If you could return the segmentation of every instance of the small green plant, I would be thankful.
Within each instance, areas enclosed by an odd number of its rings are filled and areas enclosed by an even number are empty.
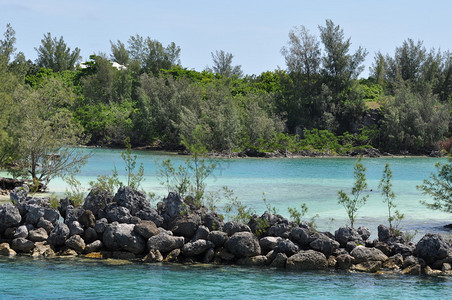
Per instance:
[[[97,176],[96,181],[90,181],[89,184],[91,188],[91,189],[96,188],[98,188],[102,190],[108,191],[113,194],[119,189],[119,187],[123,185],[123,183],[119,180],[119,176],[116,167],[114,167],[112,171],[112,176],[102,175]]]
[[[265,205],[267,212],[269,212],[269,213],[274,215],[278,213],[276,207],[272,206],[271,205],[268,201],[266,197],[264,191],[262,194],[263,198],[262,199]]]
[[[388,214],[388,219],[390,230],[395,233],[400,231],[400,223],[404,216],[396,209],[392,214],[391,210],[396,208],[396,204],[394,202],[395,198],[395,194],[392,189],[392,182],[391,184],[392,176],[392,172],[388,163],[387,165],[386,163],[383,173],[382,177],[379,184],[379,188],[383,197],[383,202],[387,204]],[[395,222],[395,226],[393,226],[393,222]]]
[[[137,155],[133,155],[130,142],[130,138],[128,136],[124,142],[127,149],[121,152],[121,156],[124,161],[126,165],[125,170],[127,174],[127,186],[129,186],[133,189],[139,189],[143,180],[144,174],[144,168],[142,162],[140,165],[136,173],[134,173],[136,166]]]
[[[59,201],[56,196],[52,193],[50,196],[49,200],[49,204],[50,208],[57,209],[59,208],[59,203],[60,205]]]
[[[353,229],[356,218],[357,212],[366,202],[369,196],[368,194],[364,195],[363,193],[367,188],[366,176],[365,175],[366,169],[362,163],[361,162],[361,158],[355,163],[354,170],[354,175],[355,181],[351,193],[351,198],[344,192],[342,190],[338,191],[338,203],[342,205],[345,209],[350,222],[350,225]]]
[[[227,214],[230,220],[246,224],[251,220],[253,215],[255,211],[244,204],[235,196],[234,197],[233,191],[226,187],[223,187],[223,193],[225,198],[227,202],[224,208],[225,213]]]
[[[69,189],[66,188],[65,196],[69,198],[73,202],[75,207],[79,207],[83,205],[85,192],[81,185],[80,181],[77,180],[73,174],[68,175],[70,176],[64,177],[64,181],[69,185]]]
[[[302,222],[302,219],[306,214],[308,210],[308,208],[306,204],[304,203],[302,203],[300,207],[300,211],[298,208],[294,207],[288,207],[288,209],[290,217],[291,220],[296,223],[299,224]]]
[[[409,231],[403,232],[403,235],[406,241],[409,242],[413,241],[415,236],[417,235],[418,231],[417,229],[413,231]]]
[[[288,207],[290,218],[294,223],[299,224],[302,222],[303,217],[307,214],[308,210],[307,204],[303,203],[300,205],[300,209],[299,209],[295,207]],[[317,226],[315,222],[316,218],[320,217],[318,216],[320,215],[316,214],[307,221],[309,227],[313,230],[315,230]]]

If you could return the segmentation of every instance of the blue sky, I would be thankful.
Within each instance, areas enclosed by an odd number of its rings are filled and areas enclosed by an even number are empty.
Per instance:
[[[17,47],[29,59],[36,60],[36,50],[44,34],[48,32],[57,37],[62,35],[70,48],[79,47],[85,61],[91,54],[101,52],[110,54],[110,40],[126,42],[131,35],[138,34],[156,39],[165,45],[172,41],[181,47],[181,62],[184,67],[200,71],[212,63],[210,52],[221,49],[234,55],[233,63],[241,65],[245,74],[259,74],[264,71],[285,68],[285,63],[279,49],[287,43],[288,33],[294,26],[303,25],[318,36],[318,25],[324,25],[327,18],[343,28],[346,36],[351,38],[353,49],[360,45],[368,50],[365,73],[361,74],[366,77],[376,51],[393,54],[395,48],[408,38],[424,41],[427,50],[433,47],[452,50],[452,0],[420,1],[390,0],[343,0],[339,1],[285,0],[258,1],[172,0],[130,0],[126,1],[112,0],[0,0],[0,32],[4,32],[8,22],[16,29]]]

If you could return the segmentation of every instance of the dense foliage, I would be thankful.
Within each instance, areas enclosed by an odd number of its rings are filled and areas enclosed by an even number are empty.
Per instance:
[[[35,169],[47,163],[32,157],[40,146],[41,159],[47,159],[57,150],[67,146],[85,143],[92,145],[125,147],[124,141],[129,137],[131,146],[149,146],[170,149],[187,149],[181,141],[198,142],[208,151],[219,152],[229,155],[238,151],[277,151],[283,154],[305,150],[333,154],[347,154],[359,148],[373,147],[388,152],[428,153],[441,147],[450,150],[450,102],[452,98],[452,53],[425,49],[421,41],[406,40],[401,46],[396,47],[393,55],[377,53],[368,79],[359,79],[367,52],[363,47],[354,47],[341,27],[327,20],[317,36],[304,27],[296,27],[289,32],[288,43],[280,50],[287,63],[287,70],[268,71],[258,75],[244,75],[240,66],[233,65],[233,54],[221,50],[212,52],[212,65],[202,71],[190,70],[183,67],[180,58],[181,48],[174,43],[165,46],[150,37],[133,36],[126,42],[111,42],[111,55],[97,54],[81,65],[78,47],[71,50],[62,37],[54,39],[48,32],[36,49],[39,58],[33,63],[15,48],[15,32],[8,23],[0,45],[0,165],[21,167],[34,178],[41,180]]]

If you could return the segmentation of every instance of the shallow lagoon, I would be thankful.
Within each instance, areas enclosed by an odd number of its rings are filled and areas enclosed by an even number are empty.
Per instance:
[[[353,184],[353,168],[356,158],[325,158],[261,159],[251,158],[247,159],[217,159],[218,167],[207,181],[207,191],[217,191],[227,185],[241,201],[254,209],[260,214],[265,211],[263,197],[283,215],[288,217],[287,207],[298,207],[304,202],[309,207],[308,217],[319,215],[316,222],[319,229],[332,231],[348,223],[344,208],[337,204],[337,191],[341,189],[349,192]],[[446,162],[445,158],[412,157],[408,158],[392,157],[383,158],[364,158],[363,163],[367,169],[367,176],[370,196],[367,204],[358,211],[357,226],[365,225],[375,234],[378,225],[387,221],[387,211],[377,187],[385,164],[389,163],[393,173],[393,184],[399,211],[405,214],[405,219],[401,225],[405,230],[413,231],[418,229],[417,240],[426,232],[438,232],[449,234],[441,227],[452,222],[452,218],[450,214],[429,210],[419,203],[420,200],[430,200],[415,188],[435,170],[434,164],[439,161]],[[104,149],[85,149],[93,154],[78,178],[88,191],[88,183],[101,174],[109,175],[114,166],[123,177],[125,173],[120,150]],[[167,194],[166,188],[160,184],[160,180],[157,176],[157,168],[156,163],[169,158],[177,165],[183,163],[187,157],[152,151],[136,151],[137,161],[144,164],[145,173],[144,190],[155,193],[161,198]],[[67,185],[57,178],[50,185],[51,191],[63,194]],[[221,202],[218,207],[225,205]]]
[[[373,299],[423,299],[428,297],[448,299],[452,297],[452,277],[439,277],[337,273],[333,272],[306,272],[300,273],[280,270],[223,266],[189,266],[158,264],[142,264],[107,260],[65,259],[35,260],[22,256],[14,259],[0,258],[1,279],[0,284],[0,299],[182,299],[192,298],[213,299],[286,299],[301,298],[324,299],[347,299],[359,297],[367,297]],[[292,159],[220,159],[218,168],[208,182],[208,190],[216,190],[225,185],[229,186],[241,200],[261,214],[265,209],[261,192],[283,215],[288,216],[287,208],[305,202],[310,210],[309,215],[319,214],[317,221],[319,229],[333,231],[347,222],[343,208],[337,204],[337,193],[339,189],[349,190],[353,183],[353,165],[357,159],[347,158],[302,158]],[[370,197],[367,205],[360,210],[357,225],[367,225],[375,235],[377,225],[385,222],[386,212],[377,188],[385,163],[390,163],[394,177],[393,182],[399,208],[407,216],[402,225],[406,230],[419,230],[416,240],[426,232],[437,232],[446,233],[440,226],[450,222],[451,215],[428,210],[419,203],[420,199],[428,200],[415,189],[434,169],[434,163],[445,159],[421,158],[384,158],[372,159],[366,158],[362,160],[367,169]],[[124,175],[120,150],[93,149],[90,160],[78,178],[85,186],[99,174],[109,174],[114,165]],[[155,162],[170,158],[177,164],[182,163],[186,157],[155,152],[135,152],[138,156],[138,161],[144,163],[146,179],[143,184],[144,190],[155,192],[160,198],[168,192],[159,183]],[[60,180],[56,180],[50,185],[51,191],[61,195],[67,186]]]

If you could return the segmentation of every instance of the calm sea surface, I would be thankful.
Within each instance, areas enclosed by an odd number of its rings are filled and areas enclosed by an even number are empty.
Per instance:
[[[298,273],[274,270],[228,267],[131,264],[117,261],[57,260],[32,260],[27,258],[11,259],[0,258],[0,299],[221,299],[288,299],[301,298],[324,299],[348,299],[362,297],[373,299],[421,299],[425,298],[452,299],[452,277],[437,277],[355,274],[324,272]],[[259,214],[265,212],[263,197],[283,215],[288,217],[287,208],[306,203],[309,209],[308,217],[319,215],[316,222],[319,229],[332,231],[348,223],[344,209],[337,204],[337,191],[342,189],[348,193],[353,185],[353,166],[357,159],[345,158],[303,158],[299,159],[219,159],[217,168],[207,182],[209,191],[216,191],[227,185],[243,203],[255,209]],[[407,231],[419,231],[415,238],[419,240],[425,232],[440,232],[449,238],[449,232],[442,230],[442,225],[452,223],[451,215],[426,209],[418,201],[430,199],[420,194],[416,187],[435,170],[434,164],[445,159],[423,158],[364,158],[363,163],[367,169],[369,201],[365,206],[358,211],[357,226],[366,225],[376,238],[377,224],[386,223],[386,210],[378,190],[378,184],[385,164],[389,163],[393,172],[393,182],[398,208],[406,216],[401,225]],[[109,175],[115,165],[125,182],[124,164],[119,150],[87,149],[93,155],[78,177],[88,192],[88,182],[103,174]],[[144,189],[162,198],[167,192],[158,179],[156,163],[169,158],[177,165],[184,163],[185,157],[154,152],[142,152],[136,151],[138,163],[143,163],[145,170]],[[50,184],[50,191],[62,196],[66,188],[65,183],[57,179]],[[225,203],[220,200],[218,207],[222,207]]]

